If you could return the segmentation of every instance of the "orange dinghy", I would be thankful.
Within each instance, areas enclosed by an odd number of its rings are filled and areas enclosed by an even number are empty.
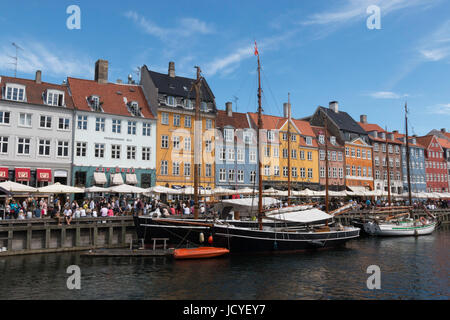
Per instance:
[[[175,259],[192,259],[209,258],[221,256],[225,254],[229,253],[229,250],[225,248],[207,247],[199,247],[197,248],[187,248],[175,249],[173,255]]]

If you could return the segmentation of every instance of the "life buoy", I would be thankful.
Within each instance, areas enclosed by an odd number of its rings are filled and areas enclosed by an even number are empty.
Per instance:
[[[211,234],[208,239],[208,243],[211,244],[213,243],[213,237]]]
[[[425,225],[427,224],[427,220],[423,217],[419,217],[421,218],[419,219],[422,224]]]

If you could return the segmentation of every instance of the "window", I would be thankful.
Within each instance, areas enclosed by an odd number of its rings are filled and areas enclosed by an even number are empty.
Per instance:
[[[274,147],[273,150],[273,155],[275,158],[279,158],[279,149],[278,147]]]
[[[175,102],[176,102],[175,98],[172,96],[167,96],[166,101],[166,105],[171,106],[175,106]]]
[[[184,165],[184,176],[190,176],[191,174],[191,163],[187,162],[185,162]]]
[[[56,106],[63,106],[64,104],[64,93],[61,91],[51,90],[47,90],[46,98],[46,103],[47,105]]]
[[[194,108],[192,100],[188,99],[186,99],[184,100],[185,106],[185,108],[188,109],[192,109]]]
[[[95,150],[94,154],[95,158],[104,158],[105,145],[104,144],[96,143],[95,146]]]
[[[356,150],[357,154],[357,158],[361,158],[361,153],[360,149],[358,149]]]
[[[339,178],[341,178],[342,180],[343,176],[343,168],[341,167],[339,167]]]
[[[250,183],[255,183],[256,181],[256,171],[251,171],[250,174]]]
[[[205,176],[207,177],[211,177],[212,173],[212,165],[210,164],[205,164]]]
[[[384,144],[382,144],[382,152],[386,152],[386,145]]]
[[[112,132],[115,133],[121,133],[121,121],[122,120],[114,119],[112,121]]]
[[[338,152],[338,161],[343,161],[343,153],[342,152]]]
[[[50,147],[51,141],[46,139],[39,139],[38,150],[38,154],[41,156],[50,156]]]
[[[121,155],[121,145],[111,145],[111,158],[114,159],[120,159]]]
[[[368,167],[368,171],[367,175],[368,177],[372,177],[372,168],[370,167]]]
[[[334,151],[332,151],[332,161],[336,161],[336,152]]]
[[[313,178],[313,169],[312,168],[308,168],[308,178],[311,179]]]
[[[319,135],[319,140],[320,144],[324,144],[325,142],[325,136],[323,135]]]
[[[191,151],[191,137],[184,137],[184,150],[189,151]]]
[[[375,172],[375,179],[380,179],[380,172],[381,171],[377,170]]]
[[[350,166],[346,166],[346,175],[349,176],[350,176],[351,172],[350,171]]]
[[[161,160],[160,174],[163,175],[168,175],[168,161],[164,160],[162,162]]]
[[[367,150],[367,159],[370,160],[371,160],[371,150]]]
[[[336,145],[336,137],[335,136],[331,136],[330,139],[330,141],[332,145]]]
[[[173,117],[173,125],[177,127],[180,126],[180,115],[178,114],[174,114]]]
[[[210,140],[206,140],[205,143],[205,151],[207,152],[211,152],[212,150],[212,141]]]
[[[173,149],[177,149],[176,150],[180,149],[180,137],[178,136],[173,136],[172,140],[173,144]]]
[[[268,130],[267,133],[267,140],[272,142],[273,141],[274,141],[275,136],[273,131]]]
[[[362,159],[366,159],[366,150],[364,149],[361,150],[362,158]]]
[[[300,151],[300,158],[301,160],[305,160],[305,151],[301,150]]]
[[[297,167],[292,167],[291,169],[292,173],[292,177],[297,178]]]
[[[0,124],[9,124],[10,122],[10,112],[4,111],[0,111]]]
[[[161,148],[167,149],[168,147],[169,149],[169,137],[166,135],[162,135],[161,138]]]
[[[224,148],[220,148],[219,155],[219,160],[225,160],[226,158],[226,149]]]
[[[325,175],[325,167],[320,167],[319,174],[321,179],[322,178],[326,178]]]
[[[57,146],[57,156],[60,157],[68,157],[69,155],[69,142],[67,141],[58,141]]]
[[[201,102],[200,106],[200,110],[204,112],[207,112],[208,111],[207,104],[206,102]]]
[[[283,141],[287,141],[288,139],[288,134],[286,133],[282,133],[282,139]]]
[[[289,169],[287,166],[283,166],[283,177],[288,177]]]
[[[3,154],[7,154],[8,152],[8,145],[9,137],[1,136],[0,137],[0,153]]]
[[[223,182],[226,181],[226,170],[222,168],[219,171],[219,181]]]
[[[319,150],[319,159],[321,160],[325,160],[325,153],[326,155],[325,150]]]
[[[184,127],[189,128],[191,128],[191,116],[187,116],[187,114],[184,118]]]
[[[271,153],[270,148],[270,146],[265,146],[264,149],[264,153],[266,157],[270,157]]]
[[[96,120],[95,131],[100,132],[100,131],[103,132],[105,131],[105,118],[96,118]]]
[[[237,178],[238,182],[244,182],[244,171],[242,170],[238,170],[237,173]]]
[[[179,176],[180,174],[180,163],[178,162],[173,162],[172,165],[172,175]]]
[[[228,169],[228,181],[234,181],[235,179],[235,171],[234,169],[230,169],[229,171]]]
[[[20,126],[24,126],[31,127],[31,123],[32,114],[20,113],[19,116],[19,124]]]
[[[40,116],[40,128],[43,128],[50,129],[52,125],[51,126],[52,117],[50,116]]]
[[[296,149],[292,149],[291,152],[291,157],[292,159],[296,159],[297,157],[297,150]]]
[[[68,118],[59,118],[58,123],[58,129],[61,130],[69,130],[70,128],[70,119]]]
[[[77,120],[77,129],[83,130],[87,130],[87,116],[84,116],[78,115]]]
[[[313,152],[309,151],[307,153],[307,159],[310,161],[314,160],[312,158],[312,153]]]
[[[237,149],[237,155],[236,153],[237,159],[237,161],[243,162],[244,160],[244,150],[242,149]]]
[[[254,163],[256,163],[256,152],[257,154],[256,150],[252,149],[253,150],[249,150],[249,162]]]
[[[354,159],[355,155],[355,149],[353,148],[351,148],[351,157],[353,157]]]
[[[29,155],[30,153],[30,138],[18,138],[18,142],[17,147],[18,145],[17,152],[20,155]]]
[[[280,176],[280,167],[278,166],[274,166],[274,176]]]
[[[233,140],[234,130],[232,129],[224,129],[224,140],[228,142],[233,142]]]
[[[207,131],[208,129],[212,129],[213,125],[212,124],[212,120],[210,119],[206,119],[205,122]]]
[[[169,123],[169,114],[164,112],[162,112],[161,115],[161,124],[168,125]]]
[[[79,157],[84,157],[86,156],[87,144],[86,142],[77,142],[76,145],[76,156]]]
[[[270,176],[270,167],[269,165],[265,165],[264,168],[264,175],[266,176]]]
[[[151,147],[142,147],[142,160],[147,161],[151,160],[150,159],[151,153]]]
[[[98,96],[93,95],[88,98],[88,102],[93,111],[101,111],[100,102],[100,97]]]
[[[24,101],[25,99],[25,87],[20,85],[12,84],[7,84],[6,88],[6,92],[5,96],[6,100],[20,101]]]
[[[306,137],[306,144],[308,145],[312,145],[312,138],[310,137]]]
[[[245,132],[243,137],[244,139],[244,143],[246,144],[250,144],[252,140],[252,134],[249,132]]]
[[[230,161],[234,161],[235,155],[235,150],[232,148],[228,149],[227,148],[227,153],[228,155],[227,160]]]
[[[337,168],[335,167],[332,168],[333,174],[333,178],[337,178]]]
[[[136,135],[136,121],[128,121],[128,134],[132,135]]]
[[[297,135],[295,134],[291,134],[291,140],[292,142],[296,142],[297,140]]]
[[[127,159],[130,160],[135,160],[136,158],[136,147],[134,146],[127,146]]]
[[[356,166],[352,166],[352,176],[356,176]]]
[[[283,149],[283,158],[286,158],[284,159],[288,158],[288,149]]]

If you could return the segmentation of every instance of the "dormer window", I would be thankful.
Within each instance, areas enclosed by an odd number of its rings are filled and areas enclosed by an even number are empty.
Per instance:
[[[141,116],[141,111],[139,107],[138,102],[134,101],[131,101],[128,105],[130,113],[134,116]]]
[[[171,96],[167,96],[166,101],[166,105],[171,106],[175,106],[175,97]]]
[[[64,104],[64,92],[58,90],[54,90],[48,89],[45,95],[45,102],[47,105],[56,106],[63,106]]]
[[[93,95],[88,98],[88,101],[90,107],[91,107],[93,111],[97,111],[102,112],[101,104],[100,101],[100,97],[95,95]]]
[[[312,138],[310,137],[306,137],[306,144],[308,145],[312,145]]]
[[[19,101],[25,101],[25,86],[17,84],[12,84],[8,83],[7,85],[6,83],[5,94],[5,98],[6,100]]]
[[[184,100],[185,104],[185,108],[188,109],[192,109],[194,108],[192,100],[188,99],[186,99]]]
[[[413,145],[417,144],[417,142],[415,138],[412,139],[412,144],[415,144]]]
[[[330,139],[330,141],[332,145],[336,145],[336,137],[335,136],[331,136]]]
[[[207,112],[208,111],[207,104],[206,102],[201,102],[200,108],[201,108],[200,110],[204,112]]]
[[[325,140],[325,136],[323,135],[319,135],[319,142],[322,144],[324,144]]]

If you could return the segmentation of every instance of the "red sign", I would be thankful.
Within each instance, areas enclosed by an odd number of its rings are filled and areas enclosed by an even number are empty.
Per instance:
[[[16,181],[29,181],[30,179],[30,169],[28,168],[16,168],[15,171],[15,175]]]
[[[6,168],[2,167],[1,169],[0,167],[0,180],[8,180],[8,168]]]
[[[51,182],[51,170],[49,169],[37,169],[37,181],[40,182],[40,181],[47,182]]]

